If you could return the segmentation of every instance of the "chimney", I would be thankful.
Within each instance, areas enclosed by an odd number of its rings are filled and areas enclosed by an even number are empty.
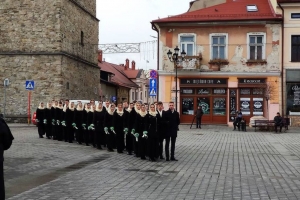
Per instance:
[[[98,50],[98,62],[102,63],[103,59],[103,51],[102,50]]]
[[[135,61],[132,61],[132,70],[135,70]]]
[[[129,59],[126,59],[125,70],[129,69]]]

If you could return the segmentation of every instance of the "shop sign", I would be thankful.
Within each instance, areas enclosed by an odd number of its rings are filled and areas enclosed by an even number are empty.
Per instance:
[[[180,79],[180,83],[183,84],[200,84],[209,85],[216,84],[220,85],[223,84],[227,84],[227,79],[195,79],[192,78],[188,79]]]
[[[261,84],[266,82],[266,80],[264,79],[238,79],[239,81],[239,83],[246,84]]]
[[[194,89],[186,88],[182,88],[181,90],[181,94],[194,94]]]
[[[240,105],[241,111],[243,115],[250,115],[250,98],[240,98]]]
[[[198,88],[197,94],[204,95],[210,94],[210,89],[208,88],[200,88],[199,90]]]
[[[217,88],[213,89],[213,94],[226,94],[226,89],[222,88]]]
[[[254,108],[253,113],[253,115],[258,116],[263,116],[263,98],[253,98],[253,110]]]
[[[236,109],[237,111],[236,106],[236,97],[230,97],[230,115],[235,115],[236,113]]]

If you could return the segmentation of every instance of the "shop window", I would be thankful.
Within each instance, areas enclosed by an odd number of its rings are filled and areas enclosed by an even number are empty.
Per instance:
[[[213,90],[213,94],[216,95],[226,95],[226,90],[228,89],[222,88],[214,88]]]
[[[263,116],[263,107],[264,99],[262,98],[253,98],[253,116]]]
[[[250,115],[250,98],[246,97],[248,98],[240,98],[240,109],[243,115]]]
[[[212,33],[214,34],[210,34],[211,55],[211,59],[227,59],[227,46],[228,34],[224,33]]]
[[[255,95],[263,95],[264,93],[264,88],[255,88],[252,90],[252,94]]]
[[[250,88],[244,88],[240,89],[240,95],[250,95],[251,94],[250,90],[251,92]]]
[[[248,60],[254,60],[252,61],[259,60],[264,60],[265,58],[265,43],[266,34],[264,33],[248,33],[247,39],[248,53]]]
[[[296,115],[300,114],[300,82],[296,83],[288,83],[286,84],[287,98],[287,103],[286,101],[287,107],[287,114],[291,115],[298,114]]]
[[[194,94],[194,89],[192,88],[181,88],[180,92],[182,93],[180,94]]]
[[[194,99],[192,98],[182,98],[182,114],[185,115],[194,115]]]
[[[300,13],[291,13],[291,19],[300,19]]]
[[[225,116],[226,112],[226,99],[224,98],[214,98],[213,101],[213,113],[214,115]]]
[[[204,97],[202,98],[197,98],[197,106],[201,106],[203,111],[203,114],[210,114],[210,98]]]
[[[292,47],[291,52],[291,61],[294,62],[300,62],[300,35],[293,35],[291,39],[291,47],[292,45],[291,49]]]
[[[193,56],[197,53],[195,53],[196,51],[196,47],[195,49],[196,43],[196,34],[191,34],[191,33],[189,34],[179,34],[179,38],[180,48],[181,46],[180,50],[183,51],[183,50],[185,51],[187,56]]]
[[[230,111],[230,121],[232,121],[232,123],[235,119],[236,112],[237,108],[236,105],[237,107],[236,103],[237,99],[236,100],[237,90],[235,89],[230,89],[229,93],[230,95],[230,100],[229,104],[230,103],[229,107]]]

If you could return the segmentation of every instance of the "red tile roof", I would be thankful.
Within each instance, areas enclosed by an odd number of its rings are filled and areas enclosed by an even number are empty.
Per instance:
[[[124,67],[103,61],[104,62],[99,62],[98,65],[101,69],[101,71],[105,71],[114,74],[114,75],[111,80],[112,80],[112,82],[120,86],[130,88],[138,88],[138,85],[133,82],[127,77],[125,73],[123,73],[121,68],[125,68]]]
[[[218,21],[229,21],[262,20],[282,20],[282,16],[275,13],[271,4],[270,0],[227,0],[227,2],[210,7],[197,10],[196,11],[188,12],[178,15],[160,19],[154,20],[153,19],[152,23],[178,22],[195,22]],[[259,11],[253,12],[247,12],[247,5],[256,5]]]
[[[129,79],[135,79],[140,77],[141,73],[143,70],[142,69],[138,70],[127,69],[123,71]]]

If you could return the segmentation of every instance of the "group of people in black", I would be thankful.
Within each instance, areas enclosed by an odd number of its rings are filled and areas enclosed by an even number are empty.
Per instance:
[[[179,114],[174,108],[174,103],[169,101],[169,108],[166,112],[163,108],[163,103],[159,102],[152,104],[148,107],[140,102],[134,102],[129,104],[126,102],[116,104],[108,102],[100,102],[96,105],[94,99],[84,105],[80,101],[76,104],[67,100],[65,102],[52,100],[52,102],[48,102],[45,107],[42,101],[36,111],[36,120],[38,128],[39,137],[42,138],[45,134],[48,139],[52,139],[72,143],[75,141],[79,144],[82,144],[100,149],[106,148],[108,152],[113,152],[115,148],[119,154],[126,150],[128,155],[133,155],[144,160],[148,158],[151,161],[157,161],[158,159],[166,159],[166,161],[178,161],[175,157],[175,146],[177,135],[178,127],[180,123]],[[163,155],[163,147],[165,139],[165,158]],[[169,152],[170,141],[171,143],[171,156]]]

